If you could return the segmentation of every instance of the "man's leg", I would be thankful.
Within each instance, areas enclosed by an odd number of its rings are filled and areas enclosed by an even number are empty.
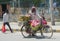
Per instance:
[[[6,25],[7,24],[11,32],[13,33],[12,29],[11,28],[9,23],[7,21]]]

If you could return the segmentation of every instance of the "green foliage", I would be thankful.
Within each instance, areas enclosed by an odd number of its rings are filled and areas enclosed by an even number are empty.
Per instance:
[[[41,0],[32,0],[32,1],[35,6],[39,6],[39,5],[41,2]]]
[[[12,0],[0,0],[0,2],[7,2]]]
[[[60,0],[55,0],[58,2],[60,2]]]
[[[23,7],[29,7],[31,3],[31,1],[29,0],[20,0],[20,6]]]
[[[36,6],[39,6],[41,2],[42,3],[43,3],[47,0],[20,0],[20,3],[21,7],[28,7],[33,4]]]

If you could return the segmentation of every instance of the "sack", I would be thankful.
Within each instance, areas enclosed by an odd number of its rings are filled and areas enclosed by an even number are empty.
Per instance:
[[[40,21],[38,20],[31,20],[30,23],[31,24],[31,28],[33,31],[37,31],[41,25],[40,26]]]
[[[2,27],[2,31],[3,33],[6,32],[5,26],[3,25]]]
[[[33,31],[37,31],[40,27],[41,29],[41,25],[38,25],[34,27],[32,25],[31,28]]]
[[[34,27],[40,24],[39,20],[31,20],[31,26]]]

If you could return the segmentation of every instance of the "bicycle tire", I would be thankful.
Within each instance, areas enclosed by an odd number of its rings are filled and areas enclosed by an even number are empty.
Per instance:
[[[53,35],[53,30],[51,26],[47,26],[49,27],[45,27],[43,30],[42,28],[43,36],[47,38],[51,38]]]
[[[25,38],[29,36],[29,33],[26,32],[26,28],[25,27],[27,26],[23,25],[21,29],[21,33],[24,38],[25,36]]]

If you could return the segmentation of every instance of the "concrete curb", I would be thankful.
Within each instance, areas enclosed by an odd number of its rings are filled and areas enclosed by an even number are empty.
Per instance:
[[[14,31],[22,31],[19,29],[11,29]],[[8,29],[6,29],[6,31],[11,31]],[[1,32],[3,30],[1,29],[0,29]]]
[[[60,30],[53,29],[53,32],[60,32]],[[19,29],[11,29],[14,31],[22,31]],[[6,31],[11,31],[8,29],[6,29]],[[1,32],[3,30],[1,29],[0,29]]]
[[[53,32],[60,32],[60,30],[55,30],[54,28]]]

